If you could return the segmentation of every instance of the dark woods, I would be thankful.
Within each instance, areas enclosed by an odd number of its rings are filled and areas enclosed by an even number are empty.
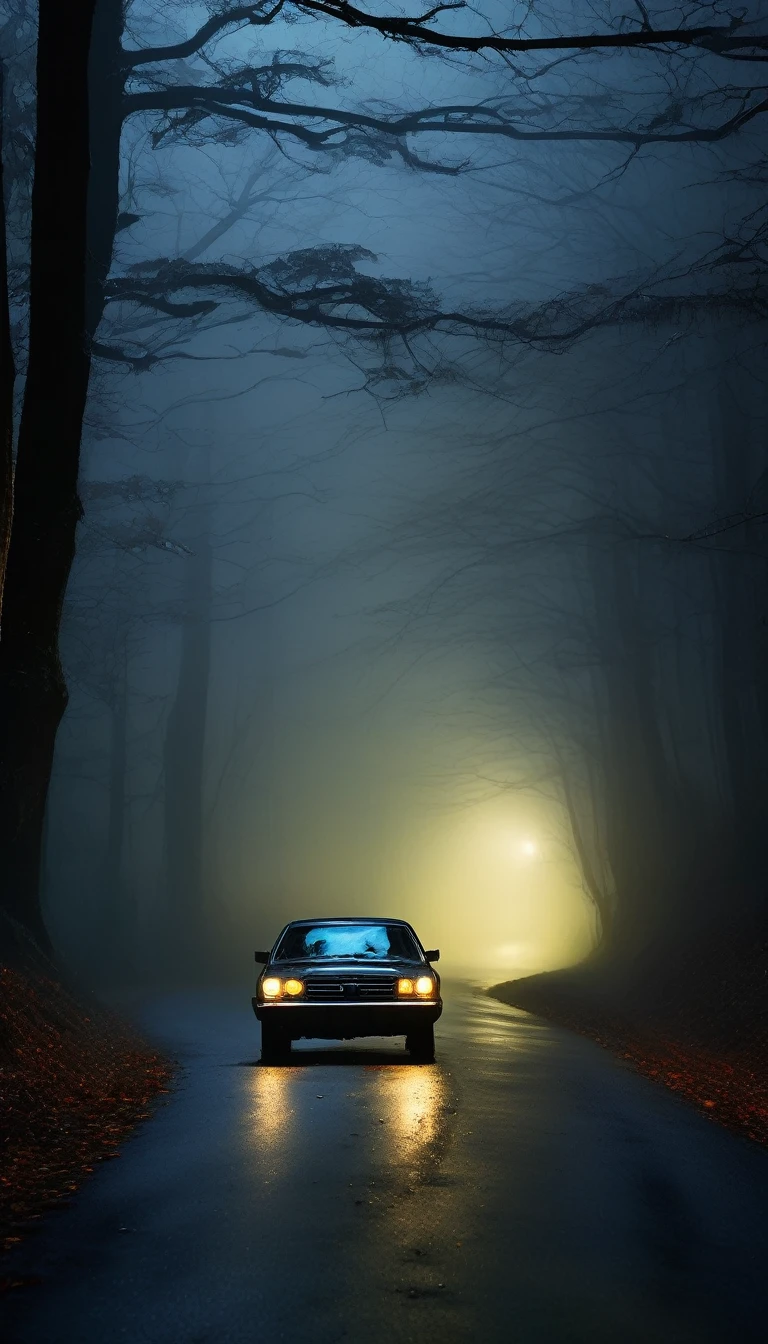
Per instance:
[[[85,3],[6,1],[2,23],[5,202],[0,332],[4,589],[0,651],[0,831],[4,959],[51,947],[40,892],[60,861],[50,844],[54,748],[72,683],[84,732],[99,735],[99,809],[87,826],[90,894],[76,896],[84,943],[125,977],[147,962],[137,897],[147,866],[134,852],[136,797],[151,819],[157,903],[151,937],[199,969],[248,922],[228,919],[214,893],[218,863],[210,819],[221,797],[236,793],[245,719],[259,697],[265,777],[281,747],[269,734],[268,690],[218,681],[221,622],[267,610],[315,580],[324,563],[309,552],[272,588],[261,552],[224,574],[233,523],[220,484],[227,419],[193,400],[203,378],[235,396],[232,367],[256,367],[265,387],[249,403],[248,434],[273,424],[281,379],[320,358],[318,424],[301,445],[262,461],[252,443],[244,479],[263,473],[247,514],[249,545],[271,539],[279,500],[312,494],[312,463],[345,437],[357,403],[385,417],[400,445],[411,443],[424,405],[450,408],[450,441],[433,427],[394,491],[398,508],[370,524],[363,549],[372,574],[393,549],[415,599],[390,593],[389,609],[415,646],[474,648],[478,660],[465,683],[502,789],[531,789],[565,829],[601,941],[591,969],[618,984],[675,984],[678,998],[698,1003],[720,967],[732,996],[742,968],[745,1013],[765,991],[766,530],[765,253],[765,15],[756,7],[737,19],[717,3],[689,11],[563,5],[502,31],[503,15],[443,5],[423,15],[329,3],[214,5],[196,29],[190,7]],[[422,242],[439,210],[457,210],[454,252],[426,262]],[[256,849],[274,823],[265,780],[252,791]],[[373,227],[376,192],[405,205],[402,229]],[[151,403],[155,453],[149,462],[130,408]],[[141,742],[155,763],[137,787],[130,765]],[[362,181],[365,207],[332,230]],[[156,429],[181,404],[193,406],[186,423]],[[260,648],[260,676],[269,683],[269,649]],[[375,488],[360,508],[375,514]]]

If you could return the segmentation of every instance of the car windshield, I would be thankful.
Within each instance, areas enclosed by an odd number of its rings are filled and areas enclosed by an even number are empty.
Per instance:
[[[422,959],[410,930],[401,925],[389,924],[319,924],[289,927],[275,952],[275,960],[312,959],[330,960],[334,959],[375,960],[390,958]]]

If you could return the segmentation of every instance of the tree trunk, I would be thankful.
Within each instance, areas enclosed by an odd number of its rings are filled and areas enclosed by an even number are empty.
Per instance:
[[[89,138],[88,61],[95,0],[63,5],[60,0],[40,0],[37,63],[37,136],[32,203],[29,358],[17,453],[14,514],[6,577],[2,642],[0,646],[0,850],[3,866],[2,896],[4,913],[23,926],[45,948],[48,944],[39,902],[42,831],[56,733],[67,699],[57,645],[61,608],[74,552],[76,527],[81,512],[77,489],[81,433],[90,367],[85,318],[85,283],[87,264],[87,197],[90,167]],[[6,925],[5,942],[13,941]]]
[[[110,710],[110,748],[108,778],[108,817],[103,879],[100,894],[108,969],[124,975],[133,973],[136,948],[136,923],[134,909],[128,907],[123,872],[127,783],[128,698],[127,652],[123,645],[116,672]]]
[[[558,752],[558,768],[561,793],[569,823],[573,847],[581,872],[584,889],[592,903],[597,916],[599,945],[604,950],[608,950],[611,940],[613,917],[613,895],[599,878],[595,858],[586,839],[576,792],[573,788],[568,766]],[[594,813],[596,805],[594,794],[591,790],[587,807]]]
[[[96,0],[89,68],[90,102],[95,111],[90,134],[91,176],[88,195],[87,216],[89,267],[86,273],[86,329],[91,340],[95,337],[104,309],[104,289],[112,262],[119,207],[121,134],[124,111],[123,101],[125,74],[121,64],[121,42],[124,24],[124,0]]]
[[[612,930],[613,954],[628,963],[654,943],[670,918],[669,897],[677,855],[675,828],[676,802],[658,726],[652,648],[635,572],[629,558],[619,546],[609,553],[599,552],[593,557],[597,614],[596,649],[601,665],[602,682],[597,709],[605,785],[606,842],[610,866],[615,879],[617,900]]]
[[[0,623],[2,616],[3,591],[12,520],[13,480],[13,398],[16,372],[11,337],[7,263],[7,242],[3,166],[4,78],[4,68],[0,60]]]
[[[195,965],[201,951],[204,917],[203,831],[204,827],[204,762],[211,653],[212,554],[207,506],[194,544],[194,554],[185,560],[185,597],[178,679],[174,701],[168,718],[164,752],[165,846],[167,889],[166,929],[170,944],[183,952],[188,970]]]

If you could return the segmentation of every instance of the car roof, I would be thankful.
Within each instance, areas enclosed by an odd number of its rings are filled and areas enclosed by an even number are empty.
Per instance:
[[[369,916],[367,917],[319,917],[291,921],[285,928],[307,926],[342,924],[357,924],[364,926],[387,924],[396,924],[411,928],[407,921],[390,917]]]

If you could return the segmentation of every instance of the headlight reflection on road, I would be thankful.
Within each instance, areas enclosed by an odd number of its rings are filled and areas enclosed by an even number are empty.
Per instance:
[[[376,1105],[383,1120],[391,1148],[401,1162],[418,1167],[425,1157],[430,1156],[437,1142],[443,1134],[449,1099],[448,1082],[439,1066],[426,1068],[403,1065],[377,1071],[378,1091]]]
[[[254,1107],[252,1114],[252,1135],[254,1142],[265,1148],[274,1149],[284,1142],[293,1124],[294,1112],[292,1101],[292,1089],[296,1084],[295,1071],[278,1067],[258,1067],[251,1070],[251,1090]]]

